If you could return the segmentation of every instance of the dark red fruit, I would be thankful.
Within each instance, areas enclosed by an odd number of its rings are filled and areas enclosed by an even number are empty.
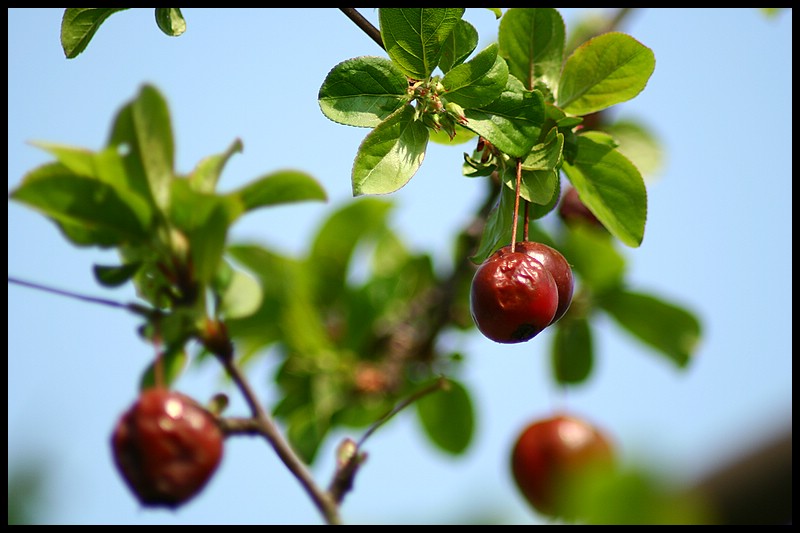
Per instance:
[[[609,440],[603,433],[591,424],[573,416],[559,414],[550,418],[537,421],[527,426],[518,438],[513,449],[511,464],[512,473],[518,488],[533,508],[545,515],[558,516],[562,507],[559,503],[564,496],[564,491],[580,477],[614,465],[614,452]]]
[[[215,419],[210,413],[190,398],[180,393],[157,387],[143,391],[135,404],[119,419],[112,436],[112,445],[115,462],[125,481],[143,505],[177,507],[196,495],[205,485],[218,466],[222,458],[224,436]]]
[[[537,335],[551,323],[558,306],[558,291],[556,283],[552,276],[542,264],[524,253],[500,249],[482,264],[476,272],[471,285],[470,302],[471,314],[478,328],[486,337],[499,343],[517,343],[529,340]]]
[[[568,262],[560,252],[542,243],[530,241],[522,241],[515,244],[515,251],[524,253],[541,263],[548,271],[556,283],[558,291],[558,304],[556,312],[551,322],[553,323],[560,319],[566,312],[571,304],[574,287],[574,280],[572,270]],[[512,246],[508,245],[502,249],[509,252]]]
[[[561,200],[559,208],[559,215],[564,222],[569,225],[581,223],[596,227],[605,229],[603,225],[581,200],[575,187],[570,187],[565,193]]]

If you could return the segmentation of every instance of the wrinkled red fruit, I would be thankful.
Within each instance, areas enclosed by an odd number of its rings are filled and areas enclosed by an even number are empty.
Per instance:
[[[177,507],[196,495],[205,485],[218,466],[222,458],[224,436],[212,415],[188,396],[161,388],[153,388],[143,391],[136,403],[119,419],[112,436],[112,446],[115,462],[124,479],[143,505]]]
[[[542,264],[524,253],[500,249],[484,262],[476,272],[471,285],[470,302],[471,314],[478,328],[486,337],[499,343],[517,343],[527,341],[533,338],[550,324],[558,308],[558,291],[556,283],[552,276]]]
[[[550,324],[560,319],[566,312],[571,304],[574,286],[574,280],[572,270],[568,262],[560,252],[542,243],[530,241],[520,241],[515,244],[515,251],[524,253],[541,263],[548,271],[556,283],[558,291],[558,304],[556,312]],[[502,249],[510,253],[512,246],[508,245]]]
[[[596,227],[605,229],[603,225],[581,200],[575,187],[570,187],[565,193],[561,200],[559,208],[559,216],[565,223],[569,225],[581,223]]]
[[[559,501],[563,498],[564,491],[582,475],[586,475],[612,465],[614,461],[614,453],[609,440],[604,434],[588,422],[572,416],[559,414],[550,418],[537,421],[527,426],[519,436],[513,449],[511,464],[512,473],[518,488],[533,508],[545,515],[559,516],[561,507]]]

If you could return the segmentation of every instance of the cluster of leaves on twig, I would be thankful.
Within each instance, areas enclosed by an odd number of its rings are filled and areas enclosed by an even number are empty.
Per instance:
[[[453,168],[468,177],[487,179],[486,201],[457,239],[456,256],[449,272],[436,272],[430,254],[411,252],[390,225],[391,202],[384,198],[362,197],[328,214],[303,256],[288,257],[255,243],[230,243],[230,226],[252,210],[293,202],[326,200],[326,193],[315,179],[298,170],[269,173],[230,193],[216,191],[225,163],[243,147],[237,139],[222,153],[203,159],[189,174],[181,175],[174,169],[174,144],[167,102],[155,87],[146,86],[116,114],[106,146],[98,151],[39,142],[56,160],[29,172],[9,197],[44,213],[74,245],[117,248],[121,263],[94,267],[98,282],[107,287],[132,282],[144,304],[131,308],[143,317],[142,334],[160,347],[159,360],[173,380],[185,366],[193,339],[216,356],[253,401],[239,366],[271,349],[282,359],[274,381],[281,394],[271,414],[283,421],[291,448],[305,464],[312,462],[325,437],[336,427],[366,428],[411,396],[423,430],[439,448],[455,455],[466,451],[474,433],[474,412],[468,388],[457,380],[458,366],[466,358],[438,341],[446,330],[473,331],[467,295],[474,266],[511,240],[517,170],[521,169],[519,195],[525,202],[525,234],[559,248],[572,264],[581,285],[572,307],[557,326],[552,345],[554,379],[561,384],[582,384],[591,374],[593,357],[591,321],[597,311],[609,314],[624,328],[681,367],[687,364],[701,328],[689,311],[655,296],[630,290],[625,281],[625,260],[616,243],[637,247],[643,240],[646,217],[646,187],[633,152],[626,156],[610,122],[591,127],[584,121],[640,93],[656,65],[652,51],[625,33],[607,32],[570,47],[561,15],[552,8],[512,9],[500,14],[498,41],[475,53],[479,36],[460,8],[380,8],[380,33],[387,57],[363,56],[336,64],[321,84],[318,103],[323,114],[338,123],[371,129],[357,151],[351,176],[354,196],[392,193],[407,183],[420,169],[429,140],[477,143]],[[69,8],[62,23],[62,43],[67,58],[80,55],[104,20],[118,8]],[[535,223],[558,207],[564,176],[603,227],[563,224],[551,235]],[[362,455],[347,447],[333,499],[338,505]],[[165,34],[180,35],[186,24],[177,8],[157,8],[155,17]],[[255,411],[256,426],[228,421],[228,433],[262,431],[266,415]],[[369,264],[358,282],[350,274],[355,259]],[[311,486],[321,508],[331,503]],[[145,373],[144,387],[153,383],[152,369]],[[299,466],[292,470],[309,486]],[[436,385],[447,375],[447,387]]]

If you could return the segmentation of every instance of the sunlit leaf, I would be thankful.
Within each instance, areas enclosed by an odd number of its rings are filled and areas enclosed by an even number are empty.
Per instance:
[[[327,194],[317,180],[304,172],[293,170],[284,170],[274,172],[257,179],[228,195],[238,198],[244,207],[245,211],[250,211],[258,208],[275,205],[312,200],[323,201],[327,200]]]
[[[497,44],[492,44],[469,61],[454,67],[442,78],[441,82],[446,90],[445,97],[447,101],[456,103],[465,108],[479,108],[488,105],[500,96],[506,86],[508,77],[508,69],[504,60],[497,55]]]
[[[83,52],[100,26],[111,14],[129,8],[66,8],[63,15],[61,25],[61,44],[66,57],[71,59]]]
[[[132,103],[132,116],[139,156],[153,196],[157,205],[164,210],[169,204],[170,185],[173,178],[174,160],[174,143],[170,116],[168,107],[164,98],[156,88],[150,85],[144,85],[141,89],[138,96]]]
[[[367,135],[358,150],[352,170],[352,189],[355,196],[370,194],[386,194],[394,192],[404,186],[418,170],[424,158],[429,137],[428,128],[420,121],[415,119],[415,109],[410,105],[406,105],[392,114]]]
[[[565,111],[574,115],[584,115],[598,111],[633,98],[643,90],[655,68],[655,58],[652,51],[627,34],[615,32],[609,32],[591,39],[580,46],[566,60],[559,83],[557,105]]]
[[[544,103],[542,95],[537,91],[532,92],[525,89],[520,81],[509,75],[506,87],[499,97],[490,104],[479,109],[465,109],[465,115],[468,120],[466,127],[488,140],[501,151],[515,157],[525,157],[539,138],[544,120]]]
[[[241,140],[236,139],[225,152],[203,158],[187,178],[191,184],[193,189],[199,192],[212,193],[215,191],[217,184],[225,165],[233,154],[242,152],[243,146]]]
[[[178,36],[184,33],[186,29],[186,23],[181,12],[180,8],[155,8],[155,16],[158,27],[168,36]]]
[[[564,53],[565,31],[563,19],[555,8],[510,8],[505,14],[499,25],[498,40],[501,56],[507,60],[510,73],[522,81],[526,88],[533,89],[537,79],[545,82],[551,90],[555,90],[562,66]]]
[[[464,13],[464,8],[379,8],[380,30],[385,49],[392,60],[408,77],[418,80],[423,80],[429,77],[437,66],[443,52],[444,44]]]
[[[439,62],[439,66],[442,71],[446,73],[455,66],[463,63],[475,49],[479,42],[479,36],[477,31],[474,26],[465,20],[461,19],[445,41],[442,51],[442,55]]]
[[[325,78],[318,94],[318,102],[324,115],[335,122],[358,127],[375,127],[409,100],[407,77],[389,59],[378,57],[359,57],[347,60],[334,66]]]
[[[600,137],[591,132],[578,136],[578,152],[573,164],[564,161],[563,169],[572,184],[577,190],[582,201],[612,234],[628,246],[638,247],[643,240],[647,211],[647,194],[643,179],[637,168],[617,150],[602,142],[596,142]]]
[[[137,215],[120,195],[115,188],[102,181],[77,175],[60,163],[50,163],[34,169],[25,176],[21,185],[10,194],[10,198],[34,208],[56,221],[75,228],[84,227],[91,232],[98,230],[106,237],[113,236],[114,244],[145,239],[147,235],[147,230]],[[81,242],[80,244],[111,244],[99,242]],[[82,232],[85,237],[91,233]]]
[[[240,270],[234,269],[232,274],[232,278],[222,294],[222,298],[220,304],[220,311],[226,319],[241,318],[249,316],[253,314],[259,309],[263,298],[261,286],[258,281],[248,274]]]

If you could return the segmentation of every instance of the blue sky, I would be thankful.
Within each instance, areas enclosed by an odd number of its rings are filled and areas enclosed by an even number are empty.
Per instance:
[[[549,378],[548,333],[525,345],[497,345],[477,334],[455,341],[468,356],[461,379],[472,389],[478,415],[476,439],[465,457],[443,456],[424,439],[411,413],[401,414],[371,437],[366,448],[370,455],[341,511],[350,523],[445,523],[492,514],[509,523],[540,523],[513,487],[508,466],[509,449],[522,425],[561,406],[592,419],[614,435],[626,460],[648,463],[675,481],[688,482],[792,423],[792,207],[792,11],[768,19],[755,9],[645,9],[635,12],[622,29],[655,51],[656,69],[644,93],[617,109],[618,116],[639,117],[660,137],[667,155],[664,169],[648,186],[648,219],[643,246],[624,250],[632,288],[657,294],[692,309],[704,323],[703,342],[687,372],[680,372],[606,320],[597,325],[597,369],[589,383],[563,397]],[[385,55],[337,9],[186,9],[187,33],[169,39],[156,28],[151,9],[135,9],[109,17],[81,57],[66,61],[58,43],[62,9],[8,9],[8,189],[15,187],[26,172],[50,159],[27,141],[44,140],[97,149],[104,145],[113,115],[146,82],[155,84],[170,102],[179,171],[188,172],[202,157],[222,151],[237,137],[245,148],[230,161],[219,185],[226,190],[278,168],[296,168],[314,175],[328,191],[329,203],[300,204],[258,211],[234,226],[232,240],[255,240],[288,253],[300,253],[327,212],[351,199],[350,167],[366,130],[333,124],[320,113],[315,96],[326,74],[338,62],[361,55]],[[230,438],[222,468],[202,494],[176,513],[141,509],[114,470],[108,441],[113,423],[134,398],[137,378],[154,353],[136,334],[137,318],[120,311],[8,285],[8,470],[31,461],[47,467],[44,522],[85,524],[320,523],[320,517],[304,492],[261,439]],[[454,236],[479,201],[483,185],[461,176],[461,147],[434,146],[411,182],[394,195],[393,225],[415,249],[431,251],[444,265]],[[113,253],[70,247],[50,222],[28,209],[8,202],[8,275],[122,302],[135,298],[131,289],[102,290],[92,277],[91,265],[114,263]],[[211,365],[182,377],[177,388],[204,399],[223,386],[218,370]],[[487,9],[468,9],[465,16],[480,32],[482,49],[496,38],[497,21]],[[330,438],[312,472],[326,485],[333,469],[333,449],[343,433]],[[269,385],[270,360],[250,369],[266,403],[275,399]],[[568,28],[584,10],[562,10]],[[362,13],[375,22],[376,14],[366,7]],[[232,410],[243,407],[234,395]]]

